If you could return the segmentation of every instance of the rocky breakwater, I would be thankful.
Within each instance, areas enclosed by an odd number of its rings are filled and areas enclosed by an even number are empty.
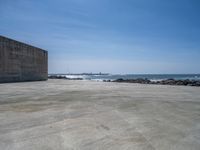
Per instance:
[[[181,80],[169,79],[158,81],[152,81],[148,79],[138,78],[140,79],[124,79],[120,78],[120,79],[113,80],[112,82],[127,83],[132,83],[147,84],[151,84],[166,85],[174,85],[189,86],[200,86],[200,81],[198,80],[188,80],[190,79],[185,80]]]
[[[83,78],[67,78],[66,76],[60,75],[49,75],[48,78],[51,79],[60,79],[73,80],[83,80]]]

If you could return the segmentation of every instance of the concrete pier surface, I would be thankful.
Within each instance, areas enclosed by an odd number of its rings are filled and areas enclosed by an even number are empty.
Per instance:
[[[200,150],[200,87],[194,87],[155,85],[125,84],[127,83],[109,83],[89,81],[50,80],[49,80],[46,82],[28,82],[20,83],[0,84],[0,150],[109,150]]]

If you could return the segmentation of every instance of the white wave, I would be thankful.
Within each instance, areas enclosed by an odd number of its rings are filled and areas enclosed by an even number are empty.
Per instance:
[[[150,79],[151,82],[156,82],[161,81],[166,79]]]
[[[66,78],[73,79],[79,78],[84,79],[86,79],[86,76],[84,75],[64,75]]]

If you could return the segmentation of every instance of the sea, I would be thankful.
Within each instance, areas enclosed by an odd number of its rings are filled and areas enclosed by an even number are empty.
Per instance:
[[[64,76],[68,78],[73,79],[80,78],[84,80],[92,80],[99,81],[110,80],[112,81],[120,78],[125,79],[136,79],[140,78],[144,79],[148,79],[152,81],[159,81],[167,79],[184,80],[188,79],[191,80],[200,80],[200,74],[94,74],[75,74],[55,74],[59,76]]]

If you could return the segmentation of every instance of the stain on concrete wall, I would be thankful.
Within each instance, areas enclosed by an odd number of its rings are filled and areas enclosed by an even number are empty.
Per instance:
[[[48,76],[48,52],[39,48],[34,47],[14,40],[1,36],[0,37],[0,83],[9,82],[31,81],[43,80],[47,80]]]

